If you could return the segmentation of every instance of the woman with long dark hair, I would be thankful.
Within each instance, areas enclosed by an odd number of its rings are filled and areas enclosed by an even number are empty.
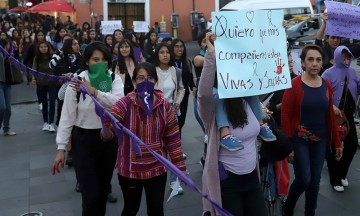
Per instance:
[[[80,52],[83,53],[83,52],[88,44],[89,44],[88,36],[88,32],[86,31],[80,31],[79,33],[78,40],[80,48]]]
[[[36,76],[32,75],[32,84],[37,86],[37,91],[43,107],[42,110],[43,119],[44,123],[42,129],[44,131],[55,132],[54,120],[55,112],[56,90],[56,83],[51,83],[51,80],[44,76]],[[51,75],[53,72],[51,68],[49,68],[49,63],[53,55],[53,51],[51,46],[48,42],[44,41],[38,43],[35,57],[34,58],[32,66],[37,71]]]
[[[57,154],[54,161],[52,173],[59,172],[59,165],[64,167],[64,150],[71,139],[76,176],[80,184],[80,189],[82,197],[82,215],[87,216],[94,215],[101,216],[105,215],[108,190],[108,186],[112,177],[116,159],[116,139],[105,141],[100,138],[100,131],[102,126],[100,117],[96,113],[94,103],[90,97],[82,98],[81,95],[78,101],[77,96],[80,90],[79,83],[83,85],[89,93],[93,95],[104,108],[110,110],[113,105],[123,96],[123,86],[120,76],[113,74],[110,70],[112,61],[111,54],[106,46],[101,42],[93,42],[87,46],[84,52],[85,71],[82,71],[78,76],[82,78],[77,83],[73,82],[66,90],[65,96],[64,105],[56,139],[58,147]]]
[[[53,41],[52,45],[54,49],[54,50],[58,50],[62,48],[63,44],[63,39],[64,35],[68,33],[67,29],[63,28],[61,28],[57,30],[54,37],[54,41]]]
[[[114,44],[121,41],[123,38],[123,34],[122,30],[119,29],[115,29],[117,30],[114,30],[113,35],[113,42]]]
[[[40,30],[35,33],[35,37],[32,44],[30,46],[27,53],[24,58],[24,64],[29,67],[32,67],[33,60],[35,56],[36,48],[36,47],[40,41],[41,42],[45,41],[45,33],[41,30]]]
[[[75,73],[79,71],[82,67],[82,58],[79,51],[80,51],[79,45],[77,40],[72,38],[65,40],[62,48],[62,52],[58,61],[55,67],[53,67],[53,71],[55,75],[61,75],[69,73]],[[62,106],[63,105],[61,100],[58,100],[57,117],[56,124],[58,125],[60,118],[61,114]],[[58,90],[60,87],[59,85]]]
[[[157,45],[155,50],[154,65],[156,66],[156,70],[159,80],[156,84],[155,88],[163,91],[165,97],[170,103],[174,109],[177,116],[181,115],[180,109],[180,105],[184,97],[185,91],[184,87],[182,82],[181,71],[174,66],[174,56],[170,46],[166,43],[162,43]],[[179,195],[183,193],[183,189],[180,185],[176,189],[176,176],[170,171],[170,186],[172,190],[177,190]]]
[[[22,61],[24,57],[28,52],[30,45],[31,47],[32,41],[31,36],[30,38],[31,32],[27,29],[26,28],[22,30],[22,37],[20,41],[19,48],[19,57],[20,57]]]
[[[98,41],[98,36],[95,30],[94,29],[90,29],[88,32],[88,42],[89,44],[93,42]]]
[[[185,123],[186,116],[187,112],[189,95],[190,95],[190,90],[192,93],[194,97],[197,89],[195,84],[194,81],[192,73],[192,66],[190,61],[187,57],[187,54],[185,44],[182,40],[178,39],[174,39],[171,44],[175,59],[175,66],[181,70],[182,81],[185,89],[185,92],[184,97],[180,105],[180,110],[181,114],[178,118],[179,128],[180,126],[180,132]]]
[[[24,60],[23,61],[24,65],[29,66],[27,67],[32,68],[33,59],[34,59],[36,51],[36,48],[39,43],[45,41],[45,33],[41,30],[40,30],[35,33],[35,37],[32,43],[28,49],[28,51],[24,57],[23,55]],[[39,94],[40,93],[36,92],[38,100],[40,110],[42,110],[42,102],[40,99]],[[30,73],[27,73],[28,85],[32,81],[32,77]]]
[[[142,49],[136,37],[135,33],[129,30],[124,34],[124,38],[129,40],[131,42],[133,51],[137,61],[139,64],[146,61],[142,55]]]
[[[147,39],[142,53],[147,62],[153,63],[155,58],[155,51],[157,36],[156,32],[154,30],[150,30],[147,35]]]
[[[134,90],[132,79],[134,70],[137,65],[137,61],[135,57],[131,42],[126,39],[124,39],[119,42],[119,48],[118,57],[117,61],[113,62],[113,66],[112,71],[119,75],[120,75],[124,84],[124,94],[126,95],[132,91]]]
[[[267,216],[263,194],[256,169],[257,159],[257,153],[256,142],[260,129],[259,123],[249,104],[242,98],[238,98],[224,99],[224,108],[233,136],[240,140],[245,148],[240,151],[229,151],[224,148],[220,148],[220,142],[221,136],[215,119],[217,102],[213,94],[213,87],[216,86],[216,64],[215,49],[210,39],[213,35],[210,31],[206,36],[207,49],[204,61],[203,70],[198,88],[198,105],[199,113],[207,130],[208,140],[208,145],[206,159],[203,174],[203,189],[204,193],[209,195],[209,198],[234,215],[261,216]],[[215,208],[207,201],[203,201],[203,208],[207,215],[216,215]]]

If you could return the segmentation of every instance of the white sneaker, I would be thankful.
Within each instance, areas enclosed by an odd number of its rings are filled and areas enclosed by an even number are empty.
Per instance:
[[[334,186],[333,189],[338,192],[343,192],[344,191],[344,187],[342,186]]]
[[[44,123],[43,127],[42,128],[43,131],[49,131],[49,126],[51,126],[47,123]]]
[[[50,126],[49,127],[48,131],[51,132],[55,132],[56,130],[53,123],[52,123],[48,125]]]
[[[183,188],[179,185],[177,189],[178,191],[178,195],[184,194],[183,193]],[[170,183],[170,187],[173,191],[175,189],[174,186],[175,188],[175,183],[177,182],[172,182]]]
[[[341,181],[342,185],[346,187],[350,185],[349,184],[347,178],[343,179],[341,179]]]
[[[39,103],[39,109],[42,110],[43,108],[42,103]]]

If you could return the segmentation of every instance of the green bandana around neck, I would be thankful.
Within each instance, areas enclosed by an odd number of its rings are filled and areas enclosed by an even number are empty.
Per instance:
[[[110,72],[106,69],[108,69],[108,63],[106,62],[101,62],[90,66],[88,70],[89,71],[88,75],[90,80],[90,83],[94,88],[103,92],[107,92],[111,91],[112,87],[112,80]]]

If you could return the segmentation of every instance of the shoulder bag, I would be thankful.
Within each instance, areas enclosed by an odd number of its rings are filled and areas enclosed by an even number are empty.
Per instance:
[[[349,80],[348,75],[345,80],[346,83],[345,84],[344,89],[345,93],[341,96],[345,97],[343,99],[343,103],[341,109],[340,108],[341,115],[336,115],[337,131],[338,129],[339,136],[341,141],[344,141],[346,137],[349,132],[350,128],[349,123],[346,117],[344,110],[346,102],[348,91],[348,85]]]

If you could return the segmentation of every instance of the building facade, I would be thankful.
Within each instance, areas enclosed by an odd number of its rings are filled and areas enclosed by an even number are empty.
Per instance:
[[[75,20],[79,25],[86,21],[90,23],[93,21],[91,14],[103,15],[105,20],[115,19],[120,20],[125,28],[132,28],[132,21],[147,21],[151,27],[156,22],[160,22],[163,16],[166,23],[166,32],[170,33],[170,35],[173,35],[173,30],[171,26],[171,13],[177,13],[179,17],[179,27],[177,31],[177,36],[185,41],[192,41],[192,27],[190,21],[190,12],[193,11],[202,12],[207,20],[210,19],[212,11],[218,10],[220,3],[224,0],[73,0],[68,2],[73,3],[76,13],[74,21]]]

